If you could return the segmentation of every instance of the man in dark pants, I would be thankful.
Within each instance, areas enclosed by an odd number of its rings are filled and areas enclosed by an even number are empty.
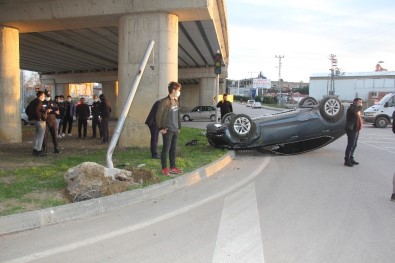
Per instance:
[[[63,124],[63,132],[62,137],[65,137],[65,134],[67,126],[68,124],[68,136],[72,136],[71,131],[72,133],[73,118],[75,115],[75,110],[76,108],[72,100],[72,98],[69,94],[67,97],[67,101],[65,103],[65,110]]]
[[[80,98],[80,102],[77,106],[76,109],[76,115],[78,122],[78,137],[81,138],[81,132],[83,126],[83,138],[85,139],[87,135],[87,121],[90,115],[90,110],[88,105],[86,104],[85,103],[85,98]]]
[[[101,94],[99,97],[100,101],[99,114],[101,118],[100,122],[101,122],[102,139],[102,143],[108,143],[109,137],[108,123],[109,121],[111,111],[111,107],[109,103],[107,101],[104,94]]]
[[[163,146],[161,156],[162,174],[166,176],[170,176],[170,174],[181,174],[184,172],[182,170],[176,167],[176,146],[181,126],[180,116],[179,107],[180,109],[180,104],[178,99],[180,95],[181,84],[175,82],[171,82],[168,86],[169,95],[161,100],[156,114],[156,123],[157,127],[162,135],[163,139]],[[167,155],[169,155],[170,165],[170,169],[167,168]]]
[[[223,94],[223,100],[219,102],[218,101],[217,108],[220,108],[221,118],[221,119],[228,113],[233,112],[233,108],[231,102],[227,100],[227,93]]]
[[[353,102],[350,106],[347,111],[346,118],[346,124],[345,128],[348,140],[346,149],[345,154],[345,158],[344,166],[352,167],[359,164],[354,158],[354,152],[356,148],[359,135],[359,131],[361,130],[362,126],[361,112],[362,108],[362,98],[355,98]]]
[[[51,99],[51,95],[49,91],[45,91],[45,99],[43,102],[43,108],[52,110],[47,114],[45,121],[46,121],[46,129],[42,148],[45,153],[48,151],[47,142],[47,138],[51,135],[54,148],[54,153],[60,153],[59,147],[58,146],[57,125],[56,118],[59,114],[59,107],[57,103]]]
[[[95,96],[94,94],[93,99],[94,101],[91,107],[92,121],[92,139],[95,138],[96,138],[96,129],[98,126],[100,138],[102,138],[101,126],[100,123],[99,114],[100,106],[100,102],[96,94]]]
[[[158,149],[157,147],[159,132],[158,128],[156,126],[156,121],[155,119],[160,100],[159,100],[154,103],[145,122],[145,124],[149,127],[151,136],[150,145],[151,157],[155,159],[160,159],[160,155],[158,153]]]

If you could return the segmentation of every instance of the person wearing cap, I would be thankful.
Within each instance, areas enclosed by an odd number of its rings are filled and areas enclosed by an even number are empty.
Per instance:
[[[85,98],[81,97],[80,100],[79,104],[76,107],[76,116],[78,123],[78,138],[81,138],[81,132],[83,126],[83,138],[85,139],[87,135],[87,121],[90,115],[90,110],[88,105],[86,104],[85,103]]]
[[[47,140],[49,136],[49,134],[51,135],[54,148],[54,153],[60,153],[59,147],[58,146],[57,125],[56,119],[59,114],[59,108],[57,103],[51,99],[51,95],[50,91],[45,91],[45,99],[43,102],[43,108],[52,110],[47,114],[45,121],[46,121],[46,129],[42,147],[45,154],[48,150],[47,145]]]
[[[233,112],[233,108],[231,102],[227,100],[227,93],[223,94],[223,100],[222,100],[217,104],[217,108],[220,108],[221,119],[228,113]]]
[[[99,112],[101,125],[102,137],[102,143],[108,143],[109,137],[108,123],[109,121],[111,111],[111,107],[109,103],[107,101],[104,94],[101,94],[99,97],[100,101]]]

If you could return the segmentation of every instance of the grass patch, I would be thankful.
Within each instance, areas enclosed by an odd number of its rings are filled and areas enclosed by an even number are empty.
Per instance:
[[[87,148],[81,147],[81,149],[72,153],[60,154],[55,157],[51,156],[42,158],[32,157],[30,152],[24,155],[16,153],[17,159],[14,167],[9,167],[6,169],[0,169],[0,216],[61,205],[71,202],[64,195],[65,184],[63,176],[69,168],[76,166],[84,162],[94,162],[106,166],[106,149],[102,148]],[[176,162],[177,166],[187,173],[216,160],[225,154],[227,150],[217,149],[210,146],[202,130],[193,128],[183,127],[178,140]],[[157,159],[151,159],[151,154],[149,148],[116,148],[113,154],[113,159],[114,167],[122,168],[143,169],[151,171],[154,175],[155,179],[152,183],[162,182],[171,178],[161,175],[161,162]],[[199,141],[196,146],[184,146],[187,142],[194,139]],[[32,161],[27,165],[19,165],[25,163],[28,159]],[[142,188],[151,184],[149,183],[143,183]]]

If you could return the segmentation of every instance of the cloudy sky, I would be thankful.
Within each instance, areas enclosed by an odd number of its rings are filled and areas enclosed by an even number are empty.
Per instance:
[[[395,0],[325,0],[227,0],[228,23],[230,50],[228,78],[233,79],[240,79],[258,75],[260,70],[268,79],[277,80],[279,74],[278,65],[279,61],[276,55],[283,55],[281,73],[281,77],[286,81],[309,81],[310,74],[329,72],[331,65],[329,58],[331,54],[335,54],[341,71],[350,72],[373,72],[378,61],[385,61],[381,65],[389,70],[395,71]]]

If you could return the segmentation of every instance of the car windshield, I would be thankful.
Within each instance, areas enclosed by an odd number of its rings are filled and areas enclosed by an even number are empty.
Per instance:
[[[390,99],[389,98],[393,96],[393,94],[388,94],[384,96],[377,104],[382,105],[386,104],[384,103],[386,102]]]

